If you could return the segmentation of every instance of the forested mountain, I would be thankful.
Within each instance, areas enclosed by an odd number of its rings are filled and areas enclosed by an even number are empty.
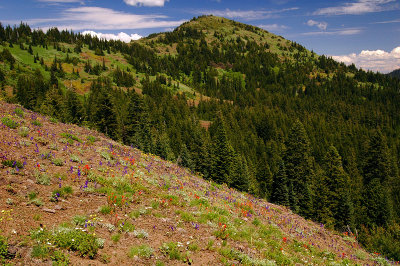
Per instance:
[[[394,77],[400,78],[400,69],[396,69],[398,70],[395,70],[389,73],[388,75]]]
[[[53,28],[45,33],[40,30],[32,30],[26,25],[0,27],[0,39],[2,46],[0,70],[2,98],[66,122],[82,125],[99,130],[114,139],[175,162],[202,174],[205,179],[209,179],[289,207],[296,213],[340,231],[352,230],[366,247],[396,260],[400,260],[400,179],[399,175],[400,135],[400,80],[383,74],[369,72],[339,63],[326,56],[316,54],[300,45],[256,27],[213,16],[202,16],[184,24],[171,32],[150,35],[144,39],[126,44],[119,41],[107,41]]]

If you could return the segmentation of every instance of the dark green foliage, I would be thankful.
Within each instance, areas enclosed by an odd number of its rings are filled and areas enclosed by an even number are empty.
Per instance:
[[[233,171],[233,163],[238,163],[234,161],[235,157],[235,153],[232,146],[228,140],[223,119],[221,114],[218,114],[216,120],[212,126],[215,133],[213,137],[214,141],[213,154],[214,155],[212,168],[211,171],[211,178],[218,183],[229,183],[231,175]]]
[[[193,169],[194,167],[193,160],[192,160],[190,152],[188,150],[186,145],[184,144],[183,143],[179,159],[178,164],[184,167],[190,168]]]
[[[366,219],[366,223],[371,226],[373,225],[382,226],[388,225],[392,219],[392,201],[390,197],[390,193],[391,189],[388,185],[391,180],[392,182],[391,169],[391,163],[389,157],[389,153],[385,138],[378,129],[370,139],[366,156],[363,172],[365,189],[363,194]]]
[[[5,237],[1,236],[0,237],[0,262],[3,262],[3,260],[9,258],[8,245],[7,239]]]
[[[352,203],[350,197],[350,181],[349,177],[345,172],[342,166],[341,158],[338,152],[334,146],[330,146],[325,158],[323,176],[317,191],[318,198],[317,201],[321,209],[318,216],[320,221],[324,223],[333,225],[337,228],[342,228],[347,225],[352,226],[353,210]]]
[[[294,209],[299,208],[299,213],[311,219],[313,213],[311,189],[310,185],[314,180],[314,172],[312,164],[312,160],[309,139],[302,123],[298,119],[293,125],[290,131],[286,144],[286,151],[284,157],[289,186],[290,198],[296,199],[298,205],[294,202],[290,202],[290,207]]]
[[[283,162],[279,163],[279,168],[273,179],[273,183],[271,199],[273,202],[280,205],[289,206],[289,195],[288,180],[286,174],[286,170],[285,166]]]
[[[362,226],[359,236],[359,240],[369,251],[384,254],[388,257],[396,261],[400,261],[400,226],[397,224],[392,224],[386,228],[382,227],[375,227],[371,229]]]
[[[14,168],[17,168],[22,169],[24,167],[23,163],[19,162],[21,161],[9,160],[4,160],[3,162],[2,160],[2,165]]]
[[[129,73],[122,70],[122,72],[118,67],[113,73],[113,79],[117,86],[132,87],[135,83],[135,81],[132,75]]]
[[[99,248],[95,237],[91,234],[82,231],[78,229],[60,228],[53,232],[45,230],[41,230],[35,231],[31,233],[31,237],[41,242],[46,243],[50,242],[58,247],[73,251],[77,251],[79,255],[85,257],[94,258],[96,255]]]
[[[1,120],[2,124],[3,124],[8,127],[12,129],[16,129],[19,125],[19,124],[10,118],[8,117],[3,117]]]
[[[379,130],[374,133],[369,142],[368,149],[365,159],[365,164],[363,170],[364,184],[368,184],[370,182],[375,178],[378,178],[381,183],[384,183],[390,180],[391,176],[391,164],[389,154],[390,156],[385,137],[382,134],[380,130]]]

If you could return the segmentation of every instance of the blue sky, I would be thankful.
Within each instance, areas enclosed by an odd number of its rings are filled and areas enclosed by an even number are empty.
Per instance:
[[[309,0],[305,1],[289,0],[133,0],[22,0],[8,1],[0,0],[0,21],[4,24],[17,24],[21,21],[26,22],[34,28],[41,28],[46,29],[55,26],[93,34],[106,38],[117,38],[127,41],[156,32],[171,30],[185,21],[202,14],[212,14],[225,17],[260,27],[303,45],[307,48],[321,54],[326,54],[346,63],[354,63],[361,68],[387,72],[400,67],[400,0],[361,0],[323,1]]]

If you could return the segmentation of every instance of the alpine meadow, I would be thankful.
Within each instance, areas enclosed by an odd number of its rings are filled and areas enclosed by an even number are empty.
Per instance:
[[[18,26],[0,25],[0,258],[2,263],[12,265],[48,264],[59,265],[266,265],[388,265],[400,262],[400,79],[394,74],[388,75],[357,68],[354,64],[346,65],[258,27],[211,15],[203,15],[192,19],[169,32],[158,33],[127,43],[55,28],[44,31],[21,22]]]

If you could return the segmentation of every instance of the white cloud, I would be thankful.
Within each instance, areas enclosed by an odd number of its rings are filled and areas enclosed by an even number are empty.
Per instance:
[[[70,8],[66,9],[59,14],[54,14],[54,18],[46,19],[21,19],[31,26],[46,29],[50,27],[58,27],[59,29],[78,30],[120,30],[137,29],[160,28],[176,27],[186,21],[182,20],[178,21],[174,20],[167,20],[169,17],[162,15],[137,15],[100,7],[84,7]],[[15,21],[7,21],[7,23],[12,24],[19,23],[20,19]]]
[[[268,31],[274,32],[278,31],[282,31],[288,29],[288,27],[284,25],[274,24],[269,24],[265,25],[261,25],[257,26]]]
[[[137,34],[133,34],[129,35],[123,32],[121,32],[117,35],[113,34],[109,34],[91,31],[86,31],[82,32],[83,35],[87,35],[88,34],[94,37],[98,37],[99,39],[114,40],[119,40],[128,43],[133,40],[137,40],[141,38],[142,38],[142,36]]]
[[[36,0],[40,2],[55,3],[78,3],[76,2],[80,3],[84,3],[84,1],[82,0]]]
[[[398,4],[389,4],[397,0],[358,0],[355,2],[349,3],[345,3],[341,6],[322,8],[314,12],[315,15],[357,15],[374,12],[380,12],[382,11],[398,9]]]
[[[160,7],[164,6],[165,2],[167,2],[170,0],[124,0],[124,1],[127,5],[136,6],[149,6],[154,7],[152,6]]]
[[[277,17],[279,13],[287,12],[290,11],[297,10],[300,8],[294,7],[292,8],[288,8],[277,10],[232,10],[228,9],[222,10],[215,10],[197,11],[194,13],[199,14],[208,14],[227,18],[231,18],[249,20],[257,20]]]
[[[333,59],[337,61],[343,62],[348,65],[353,63],[357,66],[367,70],[378,71],[383,73],[387,73],[400,68],[400,46],[395,48],[391,52],[387,52],[383,50],[372,50],[374,51],[366,50],[361,51],[359,54],[354,53],[347,55],[336,56],[332,56]]]
[[[301,35],[307,36],[326,35],[337,35],[335,36],[342,35],[354,35],[359,34],[364,31],[362,29],[354,28],[348,28],[346,29],[337,30],[329,31],[324,31],[310,32],[302,33]]]
[[[327,29],[328,23],[324,22],[320,22],[313,20],[308,20],[307,25],[313,27],[311,26],[316,26],[321,30],[325,31]]]

